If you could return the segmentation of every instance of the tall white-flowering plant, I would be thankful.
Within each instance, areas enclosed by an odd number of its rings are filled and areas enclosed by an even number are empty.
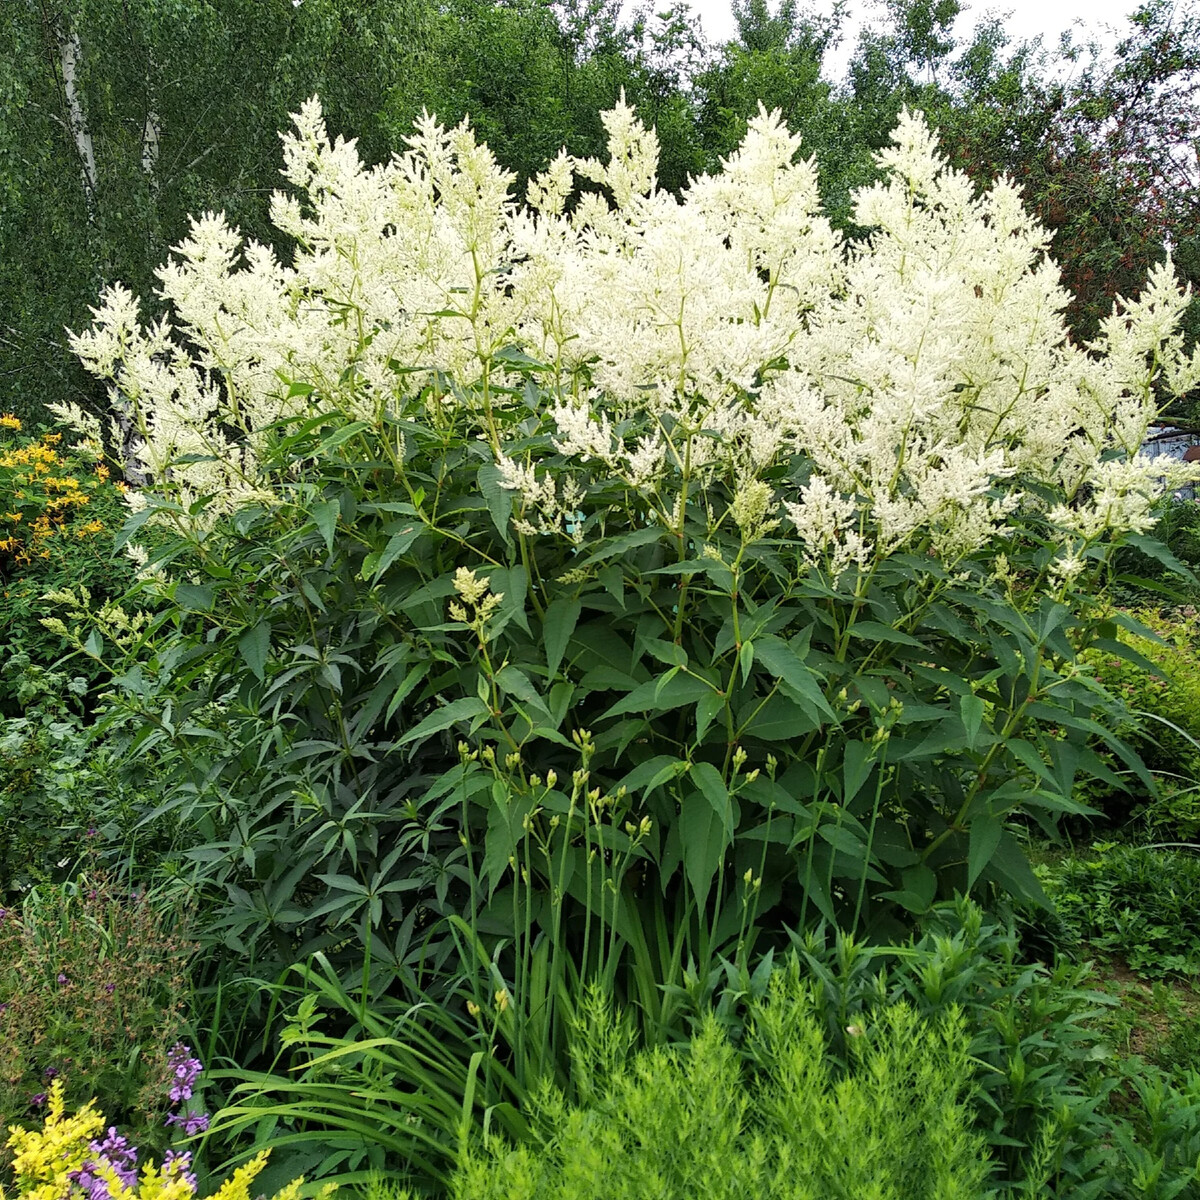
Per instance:
[[[1137,299],[1120,302],[1094,346],[1069,340],[1057,271],[1010,182],[980,194],[944,164],[921,117],[905,114],[856,210],[866,239],[846,243],[820,214],[816,170],[776,115],[759,112],[736,154],[677,198],[656,188],[657,141],[623,104],[607,114],[608,162],[556,158],[517,204],[507,175],[469,133],[422,118],[404,155],[367,170],[348,141],[330,142],[314,100],[283,141],[289,193],[274,198],[275,222],[295,245],[288,264],[205,215],[159,274],[170,319],[146,329],[128,291],[111,290],[74,346],[141,436],[133,449],[150,483],[130,500],[177,534],[175,578],[156,582],[175,606],[156,660],[171,719],[158,719],[142,672],[123,676],[168,739],[194,740],[187,806],[208,805],[216,839],[195,857],[229,889],[228,936],[277,944],[282,925],[308,946],[347,946],[347,928],[374,930],[395,955],[452,962],[459,936],[430,932],[448,911],[511,941],[484,947],[548,1040],[566,952],[581,973],[630,971],[642,1008],[657,1012],[689,956],[702,967],[814,914],[877,930],[981,883],[1036,895],[1008,817],[1082,811],[1072,792],[1081,772],[1111,776],[1096,742],[1144,773],[1103,724],[1109,700],[1074,664],[1080,646],[1124,653],[1095,605],[1118,545],[1152,527],[1154,499],[1184,475],[1138,453],[1161,402],[1200,381],[1200,359],[1184,355],[1175,325],[1186,300],[1163,266]],[[532,969],[538,937],[557,948]]]
[[[796,160],[800,140],[762,111],[720,174],[696,180],[680,200],[655,188],[657,141],[623,104],[607,115],[609,163],[560,158],[530,185],[527,208],[512,202],[509,176],[463,126],[450,132],[423,118],[407,153],[376,169],[364,169],[351,142],[330,143],[315,99],[285,139],[285,175],[298,193],[274,197],[273,220],[297,245],[291,266],[240,238],[218,214],[202,217],[159,277],[174,318],[143,329],[136,299],[114,288],[73,345],[87,367],[111,384],[113,406],[134,416],[153,488],[189,502],[212,495],[208,518],[273,491],[258,462],[273,423],[331,407],[373,423],[428,381],[423,417],[436,426],[450,409],[465,410],[490,442],[507,486],[520,496],[521,528],[568,532],[579,480],[607,475],[629,484],[668,525],[678,524],[680,497],[718,477],[746,501],[767,480],[759,522],[785,521],[814,563],[839,571],[914,545],[953,561],[988,544],[1018,505],[1044,508],[1061,544],[1060,572],[1075,571],[1083,551],[1106,533],[1148,529],[1152,501],[1179,473],[1137,456],[1163,397],[1196,385],[1200,363],[1182,354],[1175,324],[1186,302],[1167,265],[1153,272],[1142,298],[1120,304],[1092,347],[1071,344],[1062,316],[1066,301],[1042,231],[1024,212],[1015,186],[1004,180],[978,198],[966,177],[946,168],[921,117],[905,113],[881,162],[887,178],[857,195],[856,222],[875,231],[862,243],[843,244],[820,213],[814,163]],[[511,444],[515,352],[539,363],[539,412],[566,461],[546,477]],[[565,498],[553,475],[574,479]]]

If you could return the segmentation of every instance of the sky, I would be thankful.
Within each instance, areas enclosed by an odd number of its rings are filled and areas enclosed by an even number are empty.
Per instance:
[[[960,17],[957,32],[965,36],[985,15],[1009,13],[1004,23],[1014,41],[1030,39],[1040,34],[1048,48],[1057,45],[1060,34],[1067,29],[1078,28],[1075,41],[1087,41],[1093,37],[1109,46],[1115,41],[1111,33],[1105,36],[1105,26],[1120,30],[1125,27],[1125,14],[1138,6],[1136,0],[979,0]],[[827,59],[826,74],[836,78],[842,78],[860,28],[871,22],[878,8],[865,0],[850,0],[849,14],[842,43]],[[735,35],[729,0],[690,0],[692,10],[698,15],[709,40],[720,43]],[[817,0],[818,11],[830,11],[830,0]],[[1080,27],[1073,26],[1077,20],[1083,23]]]

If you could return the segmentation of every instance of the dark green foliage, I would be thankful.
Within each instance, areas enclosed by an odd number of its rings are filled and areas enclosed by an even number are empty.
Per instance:
[[[1077,646],[1105,631],[1050,600],[1023,614],[979,579],[959,588],[930,560],[899,557],[880,566],[858,597],[791,570],[787,541],[744,544],[689,512],[690,536],[722,557],[682,561],[661,526],[596,537],[589,557],[544,541],[532,546],[508,540],[509,493],[499,490],[468,441],[396,418],[408,445],[402,487],[382,468],[388,433],[316,418],[279,443],[280,506],[248,510],[186,549],[197,570],[173,588],[174,606],[151,641],[157,656],[120,679],[136,721],[171,707],[170,721],[139,733],[137,754],[168,751],[186,774],[169,798],[205,841],[189,851],[203,879],[229,897],[216,925],[229,945],[281,960],[373,933],[373,953],[417,973],[454,955],[438,919],[461,913],[487,937],[525,924],[547,930],[546,898],[565,871],[567,909],[585,905],[630,955],[666,955],[649,932],[666,911],[680,950],[701,964],[768,929],[822,918],[887,933],[956,891],[984,885],[1035,899],[1039,890],[1004,819],[1019,807],[1051,827],[1055,813],[1082,810],[1071,797],[1077,776],[1107,770],[1090,748],[1099,693],[1064,674]],[[488,586],[504,598],[481,640],[454,610],[453,570],[469,542],[469,562],[493,562]],[[626,864],[607,917],[586,866],[589,847]],[[513,860],[526,868],[532,893],[514,882]]]

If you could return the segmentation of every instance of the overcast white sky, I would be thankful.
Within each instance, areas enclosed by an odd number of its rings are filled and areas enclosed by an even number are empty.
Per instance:
[[[1105,25],[1122,31],[1126,25],[1125,14],[1137,8],[1137,0],[989,0],[976,0],[960,18],[959,32],[965,34],[986,15],[1009,13],[1005,23],[1014,40],[1029,39],[1041,33],[1048,48],[1056,45],[1062,32],[1073,27],[1076,21],[1083,22],[1075,41],[1087,41],[1093,36],[1107,44],[1113,44],[1113,35],[1104,36]],[[841,77],[862,25],[877,20],[878,7],[866,0],[851,0],[843,43],[827,63],[827,74]],[[735,35],[729,0],[690,0],[692,9],[699,17],[709,40],[720,43]],[[830,12],[831,3],[818,1],[817,8]]]

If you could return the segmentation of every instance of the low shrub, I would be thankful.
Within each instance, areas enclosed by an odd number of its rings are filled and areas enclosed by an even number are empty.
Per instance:
[[[1060,920],[1071,935],[1099,951],[1121,957],[1134,971],[1151,978],[1200,976],[1200,849],[1177,849],[1097,841],[1089,851],[1071,853],[1057,861],[1037,868]]]
[[[72,883],[34,888],[18,907],[0,909],[0,1119],[11,1120],[36,1113],[44,1102],[50,1081],[61,1081],[67,1103],[78,1104],[99,1096],[110,1116],[152,1140],[163,1138],[163,1120],[172,1104],[172,1048],[184,1031],[190,985],[187,968],[193,949],[187,939],[188,913],[98,872]]]
[[[0,666],[0,678],[16,701],[22,715],[0,717],[0,826],[5,832],[0,841],[0,904],[11,904],[35,885],[62,882],[74,876],[84,856],[121,866],[133,846],[131,833],[144,809],[144,793],[135,786],[133,772],[117,769],[114,744],[102,737],[87,710],[92,703],[89,678],[65,669],[51,669],[34,662],[26,651],[15,651]]]
[[[159,1164],[144,1162],[138,1166],[138,1149],[111,1127],[101,1140],[106,1120],[93,1101],[67,1116],[63,1080],[55,1079],[47,1091],[45,1120],[40,1130],[11,1126],[5,1149],[11,1159],[12,1192],[0,1185],[0,1200],[59,1200],[74,1196],[91,1200],[190,1200],[197,1195],[197,1181],[188,1151],[168,1151]],[[251,1200],[251,1186],[265,1168],[270,1151],[262,1150],[221,1185],[211,1200]],[[275,1193],[272,1200],[298,1200],[304,1181],[298,1178]],[[319,1194],[323,1198],[330,1194],[327,1188]]]
[[[819,1003],[794,966],[775,975],[766,997],[748,1006],[746,1036],[738,1049],[710,1015],[685,1048],[660,1047],[628,1057],[632,1034],[593,1012],[575,1040],[578,1101],[571,1103],[553,1085],[538,1089],[529,1100],[530,1144],[517,1145],[497,1136],[463,1154],[448,1192],[456,1200],[592,1200],[601,1196],[630,1200],[703,1194],[716,1200],[740,1200],[744,1197],[814,1200],[837,1196],[874,1196],[907,1200],[936,1197],[974,1200],[984,1194],[991,1167],[982,1137],[973,1130],[969,1040],[954,1006],[928,1022],[905,1004],[888,1005],[850,1028],[851,1050],[846,1070],[835,1067],[827,1056]]]

